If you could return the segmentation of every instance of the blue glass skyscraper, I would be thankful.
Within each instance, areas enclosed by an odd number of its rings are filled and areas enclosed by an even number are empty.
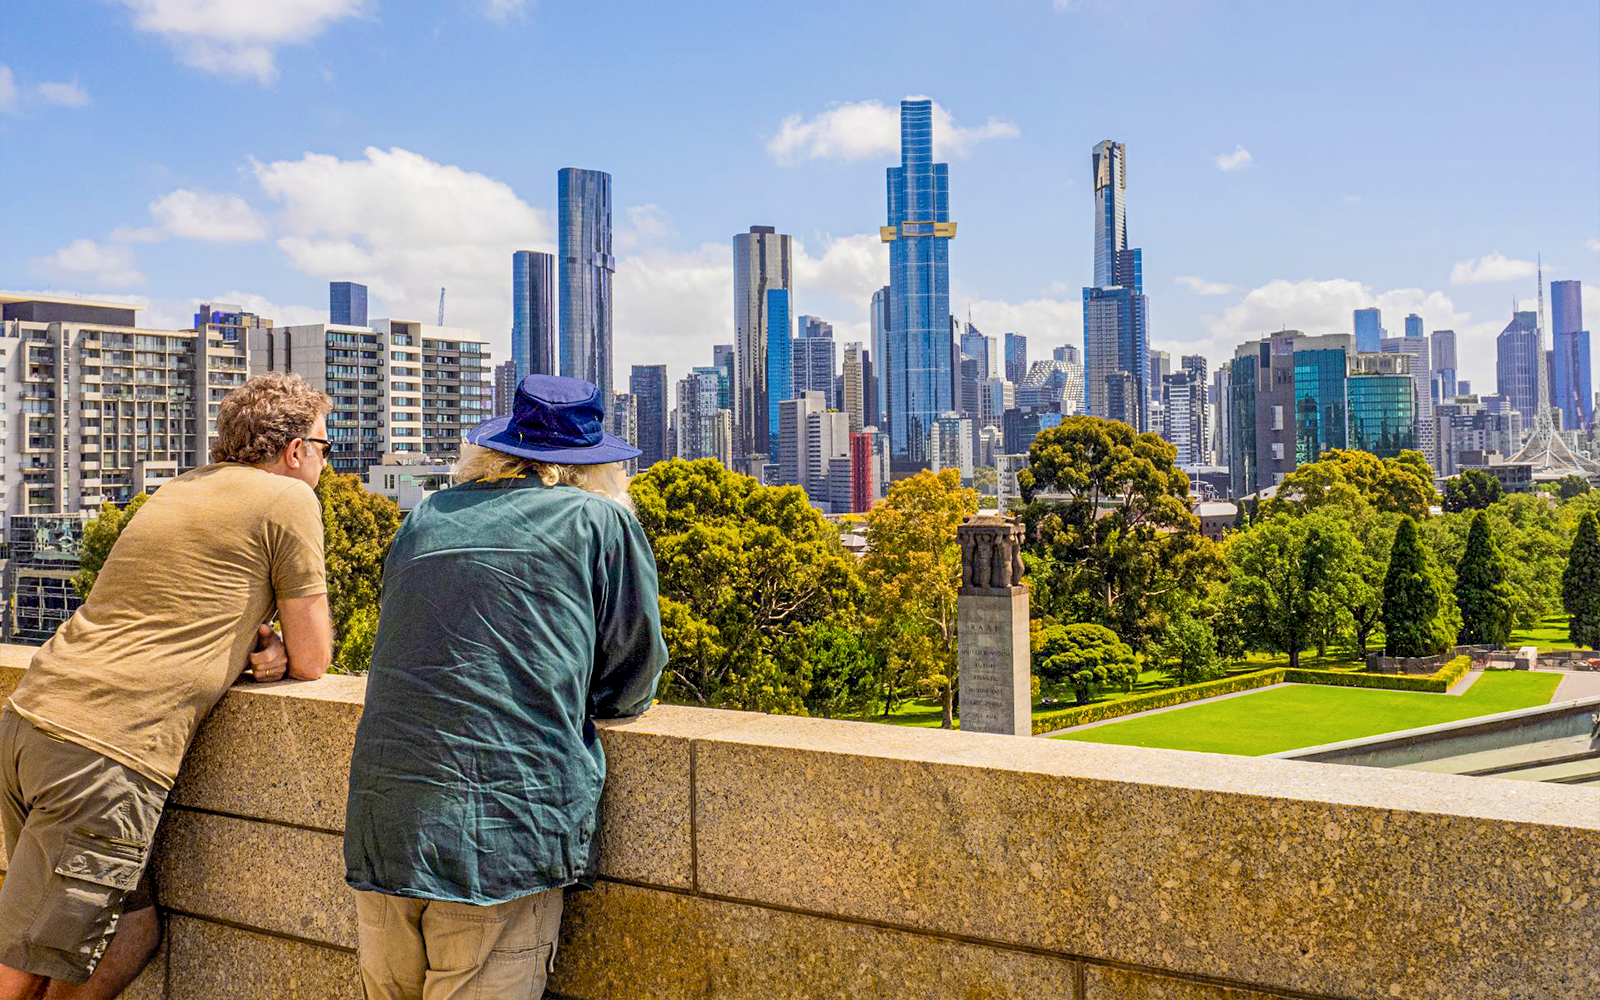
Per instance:
[[[1594,417],[1589,332],[1583,329],[1581,293],[1581,280],[1567,280],[1550,282],[1552,320],[1554,373],[1551,395],[1551,403],[1562,410],[1564,429],[1586,429],[1592,424]]]
[[[768,413],[768,439],[772,460],[779,463],[779,408],[782,401],[794,398],[792,386],[791,332],[789,290],[785,288],[769,288],[766,292],[765,324],[765,377],[764,382]]]
[[[610,401],[612,390],[612,277],[615,267],[612,246],[610,175],[600,171],[564,167],[558,174],[560,316],[559,335],[560,375],[588,380],[600,388],[602,400]]]
[[[1422,338],[1424,335],[1424,324],[1422,318],[1418,315],[1413,313],[1406,316],[1405,321],[1405,337],[1410,338]]]
[[[891,458],[907,465],[927,464],[929,432],[936,420],[955,405],[952,388],[954,365],[949,306],[949,243],[956,233],[956,224],[949,219],[948,165],[932,161],[933,102],[926,99],[901,101],[901,166],[887,168],[887,225],[881,228],[881,238],[890,244],[890,316],[886,364],[889,387]]]
[[[1147,401],[1149,397],[1147,300],[1142,290],[1142,250],[1127,246],[1125,144],[1104,140],[1092,149],[1092,166],[1095,206],[1094,285],[1083,290],[1083,310],[1085,385],[1088,413],[1108,419],[1120,420],[1141,431],[1147,429]]]
[[[1376,308],[1354,310],[1354,333],[1357,351],[1367,353],[1381,351],[1381,343],[1384,333],[1381,322],[1381,311]]]
[[[330,283],[330,324],[351,325],[365,327],[368,323],[368,291],[365,285],[353,282],[342,281]]]
[[[518,381],[530,373],[557,375],[560,371],[554,315],[554,255],[533,251],[518,251],[513,254],[513,307],[511,352]]]

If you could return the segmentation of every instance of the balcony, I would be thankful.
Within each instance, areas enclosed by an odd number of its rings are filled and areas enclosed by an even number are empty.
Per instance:
[[[1268,996],[1430,999],[1496,997],[1559,999],[1600,996],[1594,917],[1600,894],[1600,797],[1588,788],[659,706],[637,719],[599,725],[609,762],[598,890],[569,895],[551,994],[587,1000],[689,997],[1033,997],[1267,1000]],[[348,756],[365,689],[361,678],[330,676],[316,682],[235,688],[201,730],[174,791],[156,861],[170,921],[162,953],[130,997],[357,997],[354,908],[342,878],[341,836]],[[9,693],[32,649],[0,646],[0,696]],[[239,767],[270,736],[280,753],[273,768]]]

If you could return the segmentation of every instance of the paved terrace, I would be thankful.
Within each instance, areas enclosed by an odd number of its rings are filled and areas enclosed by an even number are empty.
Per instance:
[[[571,896],[552,994],[585,1000],[686,997],[1263,1000],[1267,997],[1558,1000],[1600,996],[1600,791],[1533,783],[658,706],[643,717],[602,728],[611,764],[600,889]],[[161,894],[171,913],[165,950],[131,995],[179,1000],[361,996],[355,973],[355,912],[342,881],[340,841],[347,769],[365,682],[331,676],[318,682],[234,689],[202,730],[175,793],[158,854]],[[0,646],[0,695],[13,688],[30,651]]]

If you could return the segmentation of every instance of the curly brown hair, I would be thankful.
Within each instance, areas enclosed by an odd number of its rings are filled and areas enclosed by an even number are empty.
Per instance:
[[[217,437],[210,452],[212,461],[258,465],[274,461],[294,438],[302,438],[309,433],[317,418],[331,412],[331,401],[327,395],[311,386],[298,375],[273,372],[257,375],[227,394],[220,403],[217,419]]]

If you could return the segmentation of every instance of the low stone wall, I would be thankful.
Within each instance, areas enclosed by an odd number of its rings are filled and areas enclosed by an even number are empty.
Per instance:
[[[1600,791],[1572,787],[659,706],[640,718],[601,726],[610,761],[600,889],[570,895],[552,994],[584,1000],[675,998],[1023,997],[1067,1000],[1332,998],[1566,1000],[1600,994]],[[139,995],[182,999],[356,997],[354,910],[341,878],[340,842],[346,775],[363,682],[334,676],[318,682],[235,689],[204,726],[184,770],[159,851],[161,893],[172,911],[166,948]],[[0,649],[0,694],[15,684],[22,652]]]

